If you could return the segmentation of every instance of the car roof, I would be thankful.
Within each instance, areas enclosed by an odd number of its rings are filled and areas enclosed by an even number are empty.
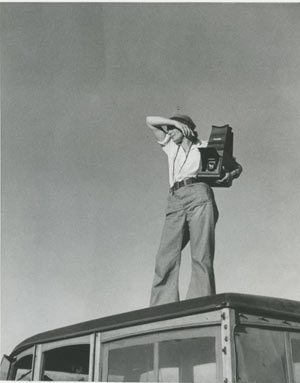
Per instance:
[[[87,321],[72,325],[37,334],[25,340],[15,347],[11,355],[12,356],[23,350],[37,344],[66,339],[90,334],[96,332],[103,332],[111,330],[154,322],[217,310],[221,308],[229,307],[244,313],[261,315],[263,314],[272,317],[294,320],[300,320],[300,302],[286,299],[254,295],[231,293],[216,294],[218,295],[209,296],[156,306]]]

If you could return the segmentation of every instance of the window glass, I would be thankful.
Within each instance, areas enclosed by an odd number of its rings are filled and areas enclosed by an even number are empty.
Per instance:
[[[220,381],[220,376],[221,366],[219,366],[220,361],[216,362],[216,348],[220,346],[217,340],[217,328],[190,329],[158,333],[104,344],[103,369],[104,373],[103,378],[104,381],[124,382],[128,381],[133,382],[147,382],[151,381],[168,382],[190,382],[215,383]]]
[[[41,380],[44,381],[87,381],[89,372],[89,359],[90,347],[87,343],[83,345],[75,345],[52,349],[43,353],[43,370]]]
[[[243,327],[237,329],[235,336],[237,356],[237,369],[238,381],[241,383],[288,383],[287,370],[287,364],[285,346],[285,340],[283,332],[266,329]]]
[[[23,357],[17,360],[13,365],[13,370],[11,379],[14,380],[26,381],[30,381],[32,377],[32,367],[33,355],[31,354]]]
[[[108,379],[108,381],[119,382],[142,382],[153,381],[153,369],[154,364],[153,360],[154,348],[153,344],[148,344],[144,345],[138,345],[109,350]]]
[[[164,341],[159,343],[159,381],[164,382],[195,382],[216,383],[216,362],[215,341],[215,337],[203,337],[201,338],[196,338]]]
[[[294,378],[293,382],[296,383],[300,383],[300,333],[298,336],[298,339],[291,339],[292,351],[292,358],[293,366]]]

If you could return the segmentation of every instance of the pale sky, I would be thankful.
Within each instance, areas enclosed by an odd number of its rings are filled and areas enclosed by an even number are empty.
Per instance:
[[[299,191],[300,185],[299,149],[300,95],[300,4],[289,4],[119,3],[66,4],[60,3],[1,3],[2,204],[1,353],[10,353],[19,342],[34,334],[67,325],[148,306],[156,253],[161,233],[168,190],[167,160],[144,123],[147,115],[171,116],[180,107],[182,112],[191,115],[202,138],[208,139],[212,125],[231,124],[234,134],[234,154],[245,170],[230,189],[215,189],[220,216],[216,231],[215,267],[217,291],[264,295],[300,300],[300,238],[298,229],[300,217]],[[181,294],[184,299],[190,275],[190,257],[188,248],[182,257]]]

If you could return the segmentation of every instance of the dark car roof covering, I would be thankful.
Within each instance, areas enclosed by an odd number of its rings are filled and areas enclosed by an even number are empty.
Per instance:
[[[12,356],[24,349],[38,343],[44,343],[79,336],[90,334],[94,332],[104,332],[110,330],[158,321],[200,313],[212,311],[225,307],[234,308],[244,313],[253,314],[263,314],[268,316],[293,320],[300,320],[300,302],[291,300],[262,296],[231,293],[224,293],[211,296],[209,296],[177,302],[143,309],[92,320],[56,329],[38,334],[27,339],[18,345],[12,352]]]

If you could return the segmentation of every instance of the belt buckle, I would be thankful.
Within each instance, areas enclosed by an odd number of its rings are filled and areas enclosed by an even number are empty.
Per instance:
[[[191,178],[188,178],[184,180],[183,181],[184,185],[189,185],[194,183],[194,178],[190,177]]]

